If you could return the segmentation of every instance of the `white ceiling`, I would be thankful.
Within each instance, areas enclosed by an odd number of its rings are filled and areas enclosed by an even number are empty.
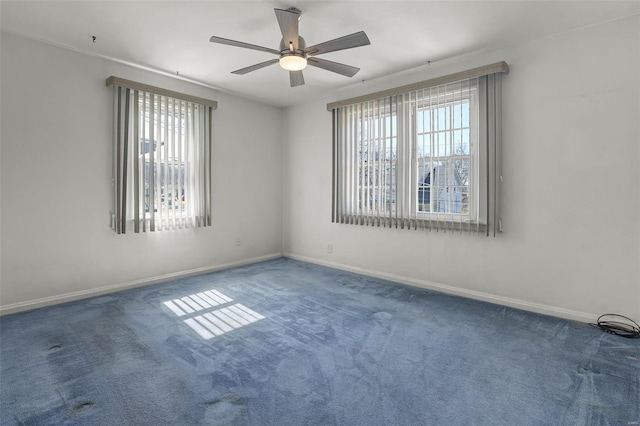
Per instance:
[[[170,73],[239,95],[278,106],[286,106],[321,96],[327,91],[441,60],[472,53],[519,45],[528,41],[639,13],[640,1],[306,1],[302,0],[270,1],[9,1],[1,0],[1,29],[76,50]],[[269,53],[210,43],[209,39],[212,35],[277,49],[281,36],[273,9],[293,7],[301,9],[300,33],[310,46],[362,30],[369,36],[372,45],[327,54],[320,57],[362,68],[352,79],[310,66],[304,70],[306,86],[290,88],[287,72],[275,65],[244,75],[233,75],[231,71],[274,58]]]

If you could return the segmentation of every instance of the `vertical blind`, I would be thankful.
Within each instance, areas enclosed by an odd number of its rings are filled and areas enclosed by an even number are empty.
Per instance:
[[[113,227],[118,234],[125,233],[132,227],[135,233],[207,226],[211,226],[211,159],[212,111],[218,106],[215,102],[112,77],[106,83],[114,86],[114,202]]]
[[[333,196],[332,221],[340,223],[413,229],[464,231],[491,234],[501,230],[499,187],[501,180],[500,148],[501,142],[501,74],[509,69],[503,62],[462,73],[328,105],[333,120]]]

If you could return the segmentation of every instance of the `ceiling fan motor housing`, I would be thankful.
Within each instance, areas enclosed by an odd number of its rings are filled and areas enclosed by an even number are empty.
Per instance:
[[[294,50],[293,48],[293,44],[282,39],[280,43],[280,56],[279,63],[282,68],[289,71],[300,71],[306,68],[307,64],[307,56],[304,51],[306,47],[306,43],[302,37],[298,35],[298,49]]]
[[[304,54],[304,51],[306,47],[306,43],[303,37],[302,36],[298,36],[298,49],[294,51],[297,53]],[[283,39],[281,39],[279,49],[281,53],[290,53],[289,41],[284,42],[286,41]]]

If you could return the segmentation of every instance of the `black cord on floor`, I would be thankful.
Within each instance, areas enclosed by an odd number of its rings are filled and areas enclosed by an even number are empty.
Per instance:
[[[591,323],[589,324],[600,329],[608,333],[628,338],[636,338],[640,337],[640,325],[629,318],[622,315],[614,314],[604,314],[597,319],[597,323]],[[625,322],[621,321],[621,319],[627,321]]]

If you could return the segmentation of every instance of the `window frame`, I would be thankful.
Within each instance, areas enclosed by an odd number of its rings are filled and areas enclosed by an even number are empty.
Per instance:
[[[473,212],[477,212],[480,181],[479,176],[479,125],[477,117],[479,101],[478,87],[468,89],[466,96],[461,89],[452,100],[445,100],[446,107],[453,109],[458,102],[462,104],[467,99],[469,106],[468,118],[469,122],[469,154],[455,154],[444,156],[436,155],[437,161],[455,161],[457,156],[461,159],[468,159],[469,165],[468,199],[467,213],[442,212],[430,210],[429,212],[419,210],[419,197],[418,193],[420,184],[420,168],[418,164],[420,159],[417,150],[421,133],[418,131],[417,118],[420,107],[417,101],[414,107],[415,129],[411,143],[414,150],[415,174],[414,178],[419,185],[411,200],[412,206],[415,210],[417,217],[422,220],[430,220],[430,214],[437,213],[451,218],[454,222],[462,220],[472,223]],[[429,132],[423,131],[422,135],[446,132],[455,134],[456,128],[454,124],[443,130],[439,129]],[[434,105],[431,101],[432,96],[428,96],[429,104],[421,109],[441,109],[443,105],[438,99]],[[430,206],[434,205],[433,176],[431,176],[430,189]],[[430,152],[433,152],[433,148],[438,142],[431,142]],[[432,111],[431,123],[435,122]],[[436,97],[447,97],[437,93]],[[461,134],[464,128],[461,122]],[[455,151],[455,139],[452,143]],[[431,165],[429,171],[435,170]],[[423,97],[422,102],[426,102]]]

